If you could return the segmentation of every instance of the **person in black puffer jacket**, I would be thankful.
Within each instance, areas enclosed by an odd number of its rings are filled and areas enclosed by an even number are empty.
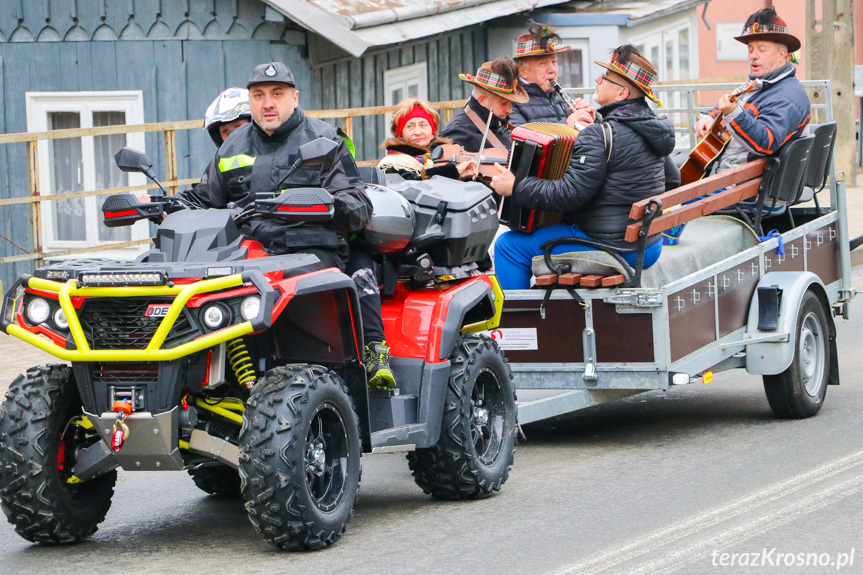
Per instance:
[[[574,98],[574,102],[579,111],[573,112],[563,98],[553,88],[552,82],[558,79],[558,54],[570,50],[571,46],[560,46],[561,39],[549,26],[538,24],[529,18],[527,22],[528,32],[517,37],[515,59],[519,66],[519,72],[523,86],[529,97],[527,102],[513,104],[510,121],[515,127],[526,123],[543,122],[566,124],[572,126],[589,124],[595,120],[595,113],[591,104],[581,98]]]
[[[491,187],[502,196],[514,195],[523,208],[565,212],[564,224],[539,228],[532,235],[510,230],[499,237],[495,246],[495,268],[502,287],[506,289],[525,289],[529,287],[532,257],[542,254],[540,245],[551,239],[569,236],[600,240],[620,248],[635,247],[624,240],[626,226],[633,221],[628,217],[632,203],[661,193],[674,184],[666,181],[665,158],[673,151],[675,140],[673,126],[666,117],[657,117],[645,101],[645,95],[655,101],[650,85],[656,74],[655,68],[632,46],[626,45],[615,50],[610,64],[595,62],[609,71],[598,78],[595,99],[601,106],[597,114],[599,121],[586,127],[576,139],[570,164],[562,179],[553,181],[527,177],[517,181],[511,171],[502,169],[492,180]],[[644,260],[645,269],[656,262],[661,252],[660,235],[649,238]],[[582,245],[560,245],[555,248],[554,253],[591,250]],[[630,265],[635,265],[636,253],[624,253],[624,257]]]

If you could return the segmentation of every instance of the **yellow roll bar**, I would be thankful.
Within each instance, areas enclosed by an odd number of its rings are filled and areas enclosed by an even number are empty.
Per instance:
[[[194,296],[240,286],[244,284],[241,273],[228,276],[205,280],[186,285],[170,286],[76,287],[76,279],[64,283],[32,277],[27,281],[27,287],[58,294],[58,300],[69,324],[69,329],[77,349],[67,350],[14,324],[8,326],[6,332],[60,359],[71,361],[167,361],[178,359],[252,332],[252,322],[248,321],[216,331],[170,349],[160,349],[188,300]],[[91,350],[70,298],[75,296],[90,297],[105,297],[176,296],[169,309],[146,348],[138,350]]]

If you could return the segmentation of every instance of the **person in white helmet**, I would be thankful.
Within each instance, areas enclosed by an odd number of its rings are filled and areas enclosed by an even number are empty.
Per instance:
[[[234,129],[251,121],[251,112],[249,102],[249,94],[248,89],[233,87],[222,92],[208,107],[204,119],[204,129],[208,132],[218,149],[224,141]]]
[[[244,88],[233,87],[222,91],[208,107],[205,113],[203,129],[208,132],[211,138],[218,149],[232,131],[242,125],[250,122],[252,118],[249,102],[249,91]],[[191,187],[178,194],[182,198],[200,207],[205,206],[194,191],[198,184],[193,184]],[[205,182],[212,167],[208,165],[201,178],[201,183]],[[142,201],[150,201],[149,195],[143,193],[137,197]]]

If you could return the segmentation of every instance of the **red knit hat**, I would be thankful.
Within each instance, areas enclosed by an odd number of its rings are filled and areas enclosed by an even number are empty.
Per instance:
[[[397,137],[402,137],[402,133],[405,126],[410,119],[417,118],[422,118],[427,120],[431,126],[433,135],[437,134],[437,126],[433,116],[421,106],[414,106],[411,110],[400,118],[397,125],[397,130],[398,132]]]

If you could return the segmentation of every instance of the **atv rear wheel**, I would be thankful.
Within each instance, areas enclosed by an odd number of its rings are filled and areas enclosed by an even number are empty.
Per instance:
[[[321,366],[291,365],[273,369],[254,387],[245,412],[240,437],[239,466],[243,497],[248,515],[257,532],[274,546],[289,550],[316,550],[330,546],[342,536],[351,518],[358,493],[361,471],[361,450],[358,419],[346,386],[336,374]]]
[[[216,465],[190,469],[188,472],[197,487],[208,494],[220,497],[225,497],[238,498],[240,495],[240,479],[238,471],[226,465]]]
[[[516,399],[510,370],[503,354],[492,339],[485,336],[464,333],[458,337],[451,360],[451,370],[445,401],[441,437],[434,447],[409,453],[408,460],[416,482],[425,492],[436,498],[450,500],[483,498],[492,495],[506,481],[513,458],[516,435]]]
[[[80,399],[70,368],[65,365],[50,365],[31,368],[14,380],[6,394],[6,400],[0,410],[0,500],[4,512],[20,536],[29,541],[46,544],[75,543],[86,539],[94,533],[110,507],[117,474],[113,471],[79,484],[72,474],[77,451],[100,440],[92,428],[81,420],[82,410]]]

